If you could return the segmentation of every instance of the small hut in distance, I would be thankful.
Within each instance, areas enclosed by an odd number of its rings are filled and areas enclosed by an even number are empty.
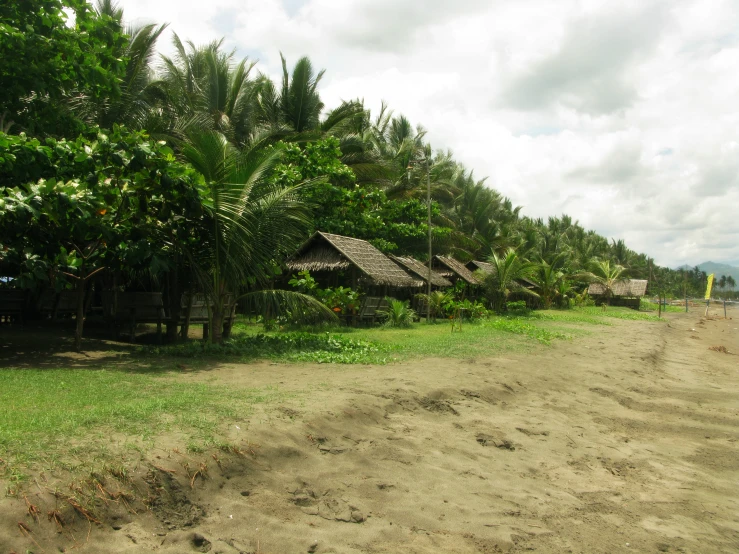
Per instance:
[[[390,256],[394,261],[403,267],[414,277],[422,279],[424,282],[428,283],[428,267],[412,257]],[[451,287],[453,283],[432,269],[431,276],[431,282],[432,288],[438,289]]]
[[[648,283],[648,280],[627,279],[623,279],[615,282],[611,288],[612,292],[610,300],[610,305],[615,306],[624,306],[639,310],[641,296],[645,296]],[[588,295],[593,298],[597,305],[601,305],[606,300],[606,287],[599,283],[591,283],[588,288]]]
[[[483,284],[465,265],[453,258],[439,255],[435,255],[433,261],[432,268],[437,271],[440,275],[454,283],[461,280],[468,285],[476,286]]]
[[[407,297],[423,287],[424,281],[412,277],[396,263],[368,242],[364,240],[316,231],[285,264],[290,271],[309,271],[322,287],[348,286],[355,289],[361,286],[370,295]]]

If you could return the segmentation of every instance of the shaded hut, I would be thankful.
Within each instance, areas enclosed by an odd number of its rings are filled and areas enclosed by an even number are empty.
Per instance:
[[[367,241],[318,231],[313,234],[285,264],[290,271],[310,271],[313,277],[323,286],[349,286],[356,289],[360,286],[370,294],[379,295],[408,296],[413,290],[423,288],[424,281],[412,277],[401,267]]]
[[[617,306],[624,306],[639,310],[641,296],[645,296],[648,282],[647,280],[627,279],[623,279],[615,282],[611,288],[612,292],[610,299],[610,305]],[[606,288],[603,284],[597,283],[591,283],[588,288],[588,295],[592,297],[598,305],[602,304],[606,298]]]
[[[420,278],[426,283],[428,283],[428,267],[412,257],[390,256],[394,261],[400,265],[415,278]],[[432,269],[431,276],[431,282],[432,288],[447,288],[452,286],[451,282],[437,272]]]
[[[461,280],[468,285],[476,286],[483,284],[465,265],[453,258],[439,255],[435,255],[433,261],[432,268],[437,271],[440,275],[454,283]]]

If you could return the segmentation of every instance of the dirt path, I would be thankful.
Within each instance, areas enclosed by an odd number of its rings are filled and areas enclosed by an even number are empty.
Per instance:
[[[612,327],[589,327],[593,334],[527,354],[488,359],[452,360],[428,359],[387,366],[291,366],[267,364],[232,366],[182,377],[251,386],[278,385],[290,397],[280,405],[252,414],[248,427],[232,428],[231,440],[254,455],[221,457],[220,466],[211,460],[205,480],[196,479],[192,490],[184,475],[161,472],[159,479],[170,503],[136,517],[124,514],[110,524],[80,528],[75,540],[81,552],[356,553],[621,552],[737,552],[739,543],[739,356],[708,349],[714,345],[739,353],[739,313],[731,320],[702,320],[699,314],[669,314],[667,323],[614,321]],[[18,530],[19,501],[0,501],[0,553],[34,547]],[[34,535],[45,551],[72,546],[67,535],[36,531]],[[171,458],[152,460],[165,469],[178,467]]]

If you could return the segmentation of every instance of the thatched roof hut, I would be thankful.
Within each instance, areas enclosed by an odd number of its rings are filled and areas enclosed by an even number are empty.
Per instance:
[[[611,288],[613,297],[636,298],[646,295],[648,280],[624,279],[615,282]],[[588,290],[588,295],[595,297],[604,296],[606,291],[605,286],[599,283],[590,283]]]
[[[315,232],[286,263],[287,268],[293,271],[302,271],[307,270],[313,272],[324,271],[333,272],[355,268],[361,272],[361,280],[373,285],[384,285],[396,287],[423,287],[423,281],[412,278],[409,274],[396,263],[366,241],[349,237],[320,232]]]
[[[434,265],[437,267],[440,274],[445,277],[454,280],[461,279],[471,285],[478,285],[482,284],[465,265],[453,258],[439,255],[434,256]]]
[[[427,282],[428,282],[428,267],[423,264],[419,261],[412,257],[390,256],[394,261],[406,269],[412,276],[420,278]],[[452,283],[437,272],[432,270],[431,275],[431,282],[432,286],[442,288],[451,287]]]
[[[496,271],[493,265],[487,262],[474,260],[467,263],[465,267],[473,272],[479,270],[487,274],[492,274]]]

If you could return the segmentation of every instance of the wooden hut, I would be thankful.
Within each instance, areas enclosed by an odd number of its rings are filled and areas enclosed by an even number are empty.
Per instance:
[[[356,289],[360,286],[369,294],[405,297],[423,287],[424,282],[411,276],[401,267],[367,241],[318,231],[313,234],[285,264],[290,271],[310,271],[314,278],[323,286],[349,286]]]
[[[412,257],[390,256],[394,261],[400,265],[415,278],[420,278],[426,283],[428,283],[428,267]],[[432,269],[431,276],[431,282],[432,288],[447,288],[452,286],[451,282],[437,272]]]
[[[615,282],[611,288],[612,292],[610,299],[610,305],[617,306],[624,306],[639,310],[641,296],[645,296],[648,282],[647,280],[623,279]],[[588,288],[588,295],[592,297],[598,305],[602,304],[605,300],[606,296],[606,287],[599,283],[591,283]]]
[[[435,255],[432,266],[440,275],[454,283],[461,280],[468,285],[476,286],[483,284],[465,265],[453,258],[439,255]]]

